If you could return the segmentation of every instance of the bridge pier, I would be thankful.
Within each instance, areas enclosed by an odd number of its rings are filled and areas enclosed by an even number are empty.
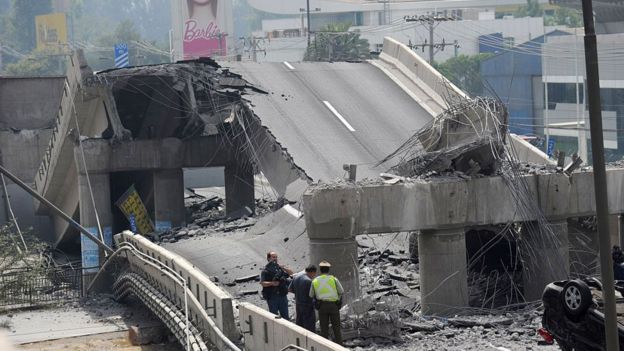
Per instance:
[[[110,178],[109,173],[89,173],[88,178],[86,174],[78,174],[78,181],[79,208],[80,218],[80,224],[97,237],[99,237],[98,226],[98,216],[104,241],[107,245],[112,246],[112,225],[113,219],[110,194]],[[104,252],[91,240],[84,235],[82,233],[80,238],[83,273],[83,287],[87,287],[92,277],[96,273],[103,262],[104,258]]]
[[[465,228],[458,228],[435,230],[424,230],[418,236],[420,275],[421,304],[423,315],[452,315],[469,306],[467,279],[467,262]]]
[[[338,278],[345,291],[344,302],[349,303],[360,296],[360,284],[358,262],[358,246],[356,240],[353,238],[344,239],[340,238],[332,239],[311,239],[309,243],[310,253],[310,262],[318,267],[320,261],[325,260],[331,263],[330,273]]]
[[[225,165],[224,175],[225,183],[226,215],[235,217],[244,215],[255,212],[254,176],[251,164],[233,161]]]
[[[154,223],[156,231],[167,231],[174,227],[185,226],[184,185],[183,171],[180,167],[175,169],[155,170],[153,174],[154,208]]]
[[[567,279],[569,275],[569,250],[568,227],[567,220],[563,219],[550,222],[549,225],[552,235],[546,229],[541,227],[537,222],[526,222],[521,233],[522,244],[520,248],[521,255],[524,266],[523,279],[524,289],[524,293],[526,301],[531,301],[540,300],[545,286],[553,281]]]

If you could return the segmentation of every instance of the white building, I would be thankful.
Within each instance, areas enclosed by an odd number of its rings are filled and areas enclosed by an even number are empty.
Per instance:
[[[589,120],[586,101],[586,84],[584,40],[581,32],[577,35],[549,37],[542,50],[542,68],[546,108],[543,115],[543,125],[551,127],[544,130],[544,134],[556,140],[556,148],[560,148],[567,152],[579,150],[579,154],[587,160],[587,149],[589,134]],[[604,134],[604,143],[608,153],[607,159],[620,159],[624,153],[624,33],[617,34],[603,34],[597,36],[602,114]],[[580,143],[576,143],[580,136]]]
[[[467,20],[439,22],[435,27],[433,39],[435,44],[446,43],[457,43],[457,46],[446,46],[443,51],[441,47],[435,50],[435,62],[442,62],[459,54],[474,55],[484,51],[494,51],[501,46],[511,47],[517,44],[528,41],[545,33],[542,17],[526,17],[524,18],[490,19],[482,20]],[[402,21],[395,25],[379,26],[367,26],[353,27],[352,30],[360,31],[362,38],[368,39],[373,51],[381,50],[384,36],[389,36],[406,44],[418,45],[431,42],[429,26],[416,22],[408,22]],[[421,46],[415,51],[428,61],[429,52],[427,47]],[[499,38],[491,34],[496,34]]]
[[[437,0],[430,1],[384,0],[310,0],[311,18],[311,30],[315,31],[330,23],[348,22],[353,25],[352,30],[360,31],[363,38],[370,40],[370,51],[380,51],[385,36],[390,36],[406,44],[423,44],[431,42],[429,29],[418,22],[405,22],[405,17],[434,13],[444,16],[460,18],[463,20],[437,23],[434,33],[434,44],[454,44],[436,49],[435,60],[440,63],[458,54],[474,55],[482,51],[487,44],[494,46],[512,46],[542,35],[545,31],[542,18],[495,19],[495,11],[500,8],[527,4],[525,0]],[[262,37],[271,38],[271,43],[266,45],[267,54],[257,60],[302,60],[307,42],[305,38],[307,31],[306,0],[247,0],[250,5],[265,12],[294,16],[290,18],[262,21]],[[419,52],[424,58],[429,59],[429,50],[425,47]],[[480,45],[479,36],[495,34],[499,39],[483,38]],[[540,0],[540,3],[548,3],[548,0]],[[300,42],[292,38],[301,38]],[[282,43],[283,38],[290,38]]]
[[[373,25],[388,24],[394,20],[402,18],[407,15],[417,15],[427,12],[436,11],[440,12],[457,10],[470,12],[470,9],[493,9],[500,6],[525,5],[527,0],[404,0],[310,0],[310,6],[312,10],[320,9],[319,13],[314,11],[314,19],[329,15],[345,15],[361,18],[353,24],[369,26]],[[259,10],[270,13],[286,15],[301,15],[306,9],[306,0],[247,0],[250,5]],[[548,4],[549,0],[538,0],[540,4]]]

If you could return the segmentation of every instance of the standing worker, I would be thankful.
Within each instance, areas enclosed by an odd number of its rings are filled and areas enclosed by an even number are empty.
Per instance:
[[[321,275],[317,277],[312,281],[312,285],[309,292],[309,296],[316,299],[316,307],[319,312],[319,319],[321,331],[319,334],[327,339],[329,334],[329,322],[331,321],[334,337],[336,343],[342,345],[342,340],[340,318],[340,314],[339,310],[342,305],[342,296],[344,292],[343,288],[338,279],[332,275],[328,274],[331,266],[330,262],[322,261],[319,264]]]
[[[262,293],[263,298],[267,301],[270,312],[280,316],[289,321],[288,301],[287,296],[290,277],[293,273],[290,269],[283,265],[278,265],[278,254],[272,251],[267,253],[267,260],[268,262],[261,273],[260,283],[263,288]]]
[[[296,312],[296,324],[312,332],[315,332],[316,317],[314,309],[314,304],[313,299],[309,296],[312,283],[312,280],[317,276],[317,269],[315,265],[310,265],[305,268],[305,273],[300,274],[293,279],[289,287],[289,291],[295,294]]]

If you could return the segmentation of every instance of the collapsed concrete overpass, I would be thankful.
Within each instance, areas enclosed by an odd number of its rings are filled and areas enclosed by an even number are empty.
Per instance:
[[[381,62],[326,64],[233,64],[230,68],[234,73],[220,69],[210,61],[115,70],[93,74],[79,55],[73,57],[54,133],[36,179],[37,190],[97,233],[99,220],[105,234],[115,231],[111,203],[114,199],[111,178],[120,172],[130,176],[121,182],[127,185],[141,179],[149,179],[142,186],[152,197],[152,214],[158,230],[183,225],[183,187],[181,167],[221,165],[225,167],[228,212],[232,213],[253,206],[253,174],[261,171],[280,195],[299,194],[310,180],[330,181],[341,176],[343,163],[357,163],[360,176],[375,177],[382,169],[373,165],[445,108],[447,99],[465,98],[464,94],[445,80],[407,48],[388,39]],[[76,238],[60,221],[56,221],[57,229],[56,243],[60,245]],[[255,90],[258,94],[245,96],[249,103],[240,103],[245,90]],[[213,90],[223,102],[215,105],[210,94]],[[328,248],[318,243],[311,244],[311,251]],[[312,229],[310,238],[317,239],[318,231]],[[235,73],[241,73],[254,84],[250,84]],[[344,247],[338,245],[334,251],[344,253]],[[205,71],[212,71],[216,76],[204,76]],[[265,87],[265,93],[253,86]],[[528,157],[535,157],[535,153],[527,152]],[[192,250],[204,250],[199,245]]]

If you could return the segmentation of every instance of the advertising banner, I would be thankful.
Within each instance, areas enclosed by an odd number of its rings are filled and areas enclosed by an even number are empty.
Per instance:
[[[136,228],[140,234],[147,234],[154,231],[154,226],[142,201],[133,184],[115,203],[124,214],[132,227]]]
[[[172,36],[175,59],[192,59],[202,57],[227,56],[228,52],[228,44],[235,39],[228,37],[233,31],[232,8],[231,0],[172,0],[172,23],[173,31]]]
[[[59,54],[65,52],[67,48],[68,37],[67,32],[67,23],[65,13],[52,13],[54,14],[41,15],[35,17],[36,33],[36,47],[38,50],[51,49]]]

